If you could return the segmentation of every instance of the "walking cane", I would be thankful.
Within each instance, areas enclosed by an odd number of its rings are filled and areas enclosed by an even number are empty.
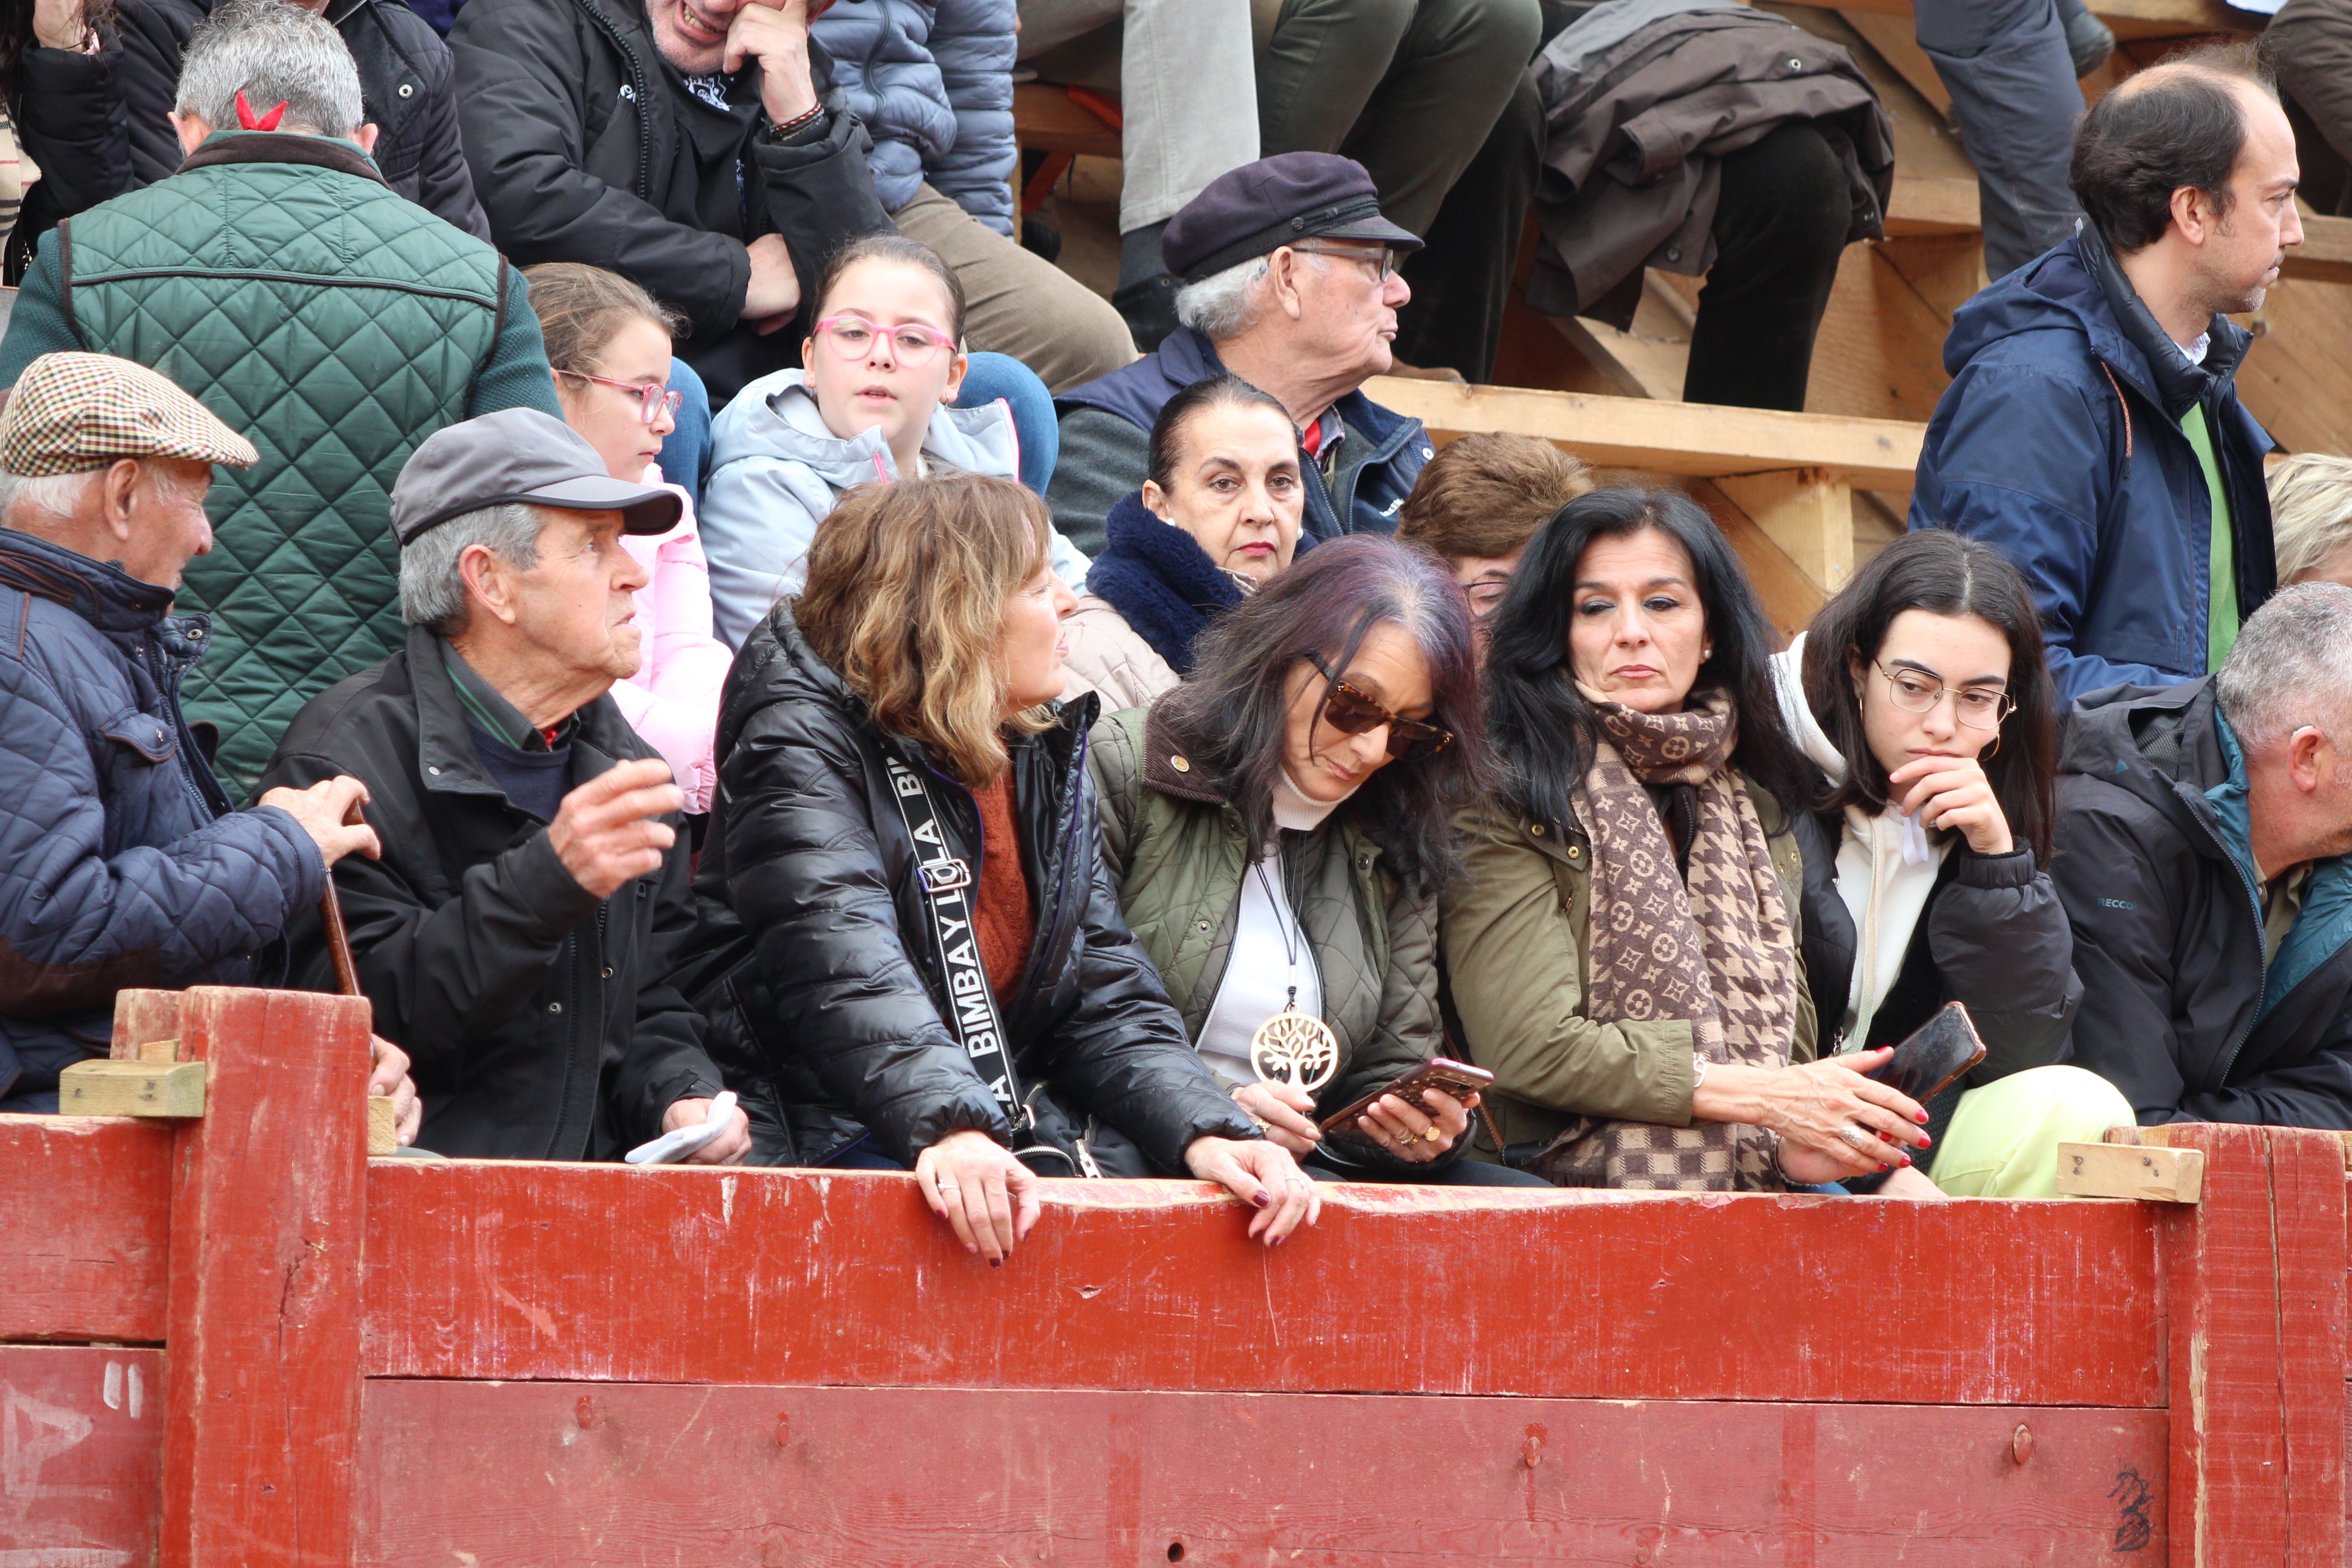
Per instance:
[[[327,945],[335,973],[340,995],[359,996],[362,993],[331,868],[319,910]],[[397,1152],[397,1123],[391,1097],[371,1094],[366,1097],[369,1154],[388,1154]],[[357,804],[352,805],[344,820],[344,826],[363,825],[365,816]]]

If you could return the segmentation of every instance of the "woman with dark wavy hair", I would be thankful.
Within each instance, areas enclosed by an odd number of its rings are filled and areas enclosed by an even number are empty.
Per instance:
[[[1811,800],[1797,824],[1806,862],[1802,952],[1825,1049],[1895,1045],[1949,1001],[1966,1005],[1988,1054],[1960,1082],[1928,1101],[1931,1155],[1887,1177],[1879,1191],[1893,1195],[2056,1196],[2056,1142],[2099,1140],[2108,1127],[2135,1121],[2130,1101],[2101,1078],[2063,1063],[2082,988],[2074,973],[2071,925],[2050,875],[2055,759],[2054,688],[2029,584],[1992,547],[1945,530],[1915,531],[1885,546],[1773,663],[1784,714],[1813,771]]]
[[[1475,1096],[1381,1097],[1368,1112],[1326,1133],[1317,1124],[1444,1051],[1438,1009],[1434,921],[1437,892],[1459,869],[1452,824],[1486,771],[1466,603],[1436,557],[1381,537],[1356,535],[1326,543],[1220,617],[1199,639],[1192,675],[1152,704],[1103,720],[1093,731],[1091,757],[1106,864],[1129,925],[1160,971],[1201,1056],[1269,1137],[1326,1178],[1515,1184],[1533,1178],[1459,1159]],[[1265,1081],[1270,1050],[1286,1044],[1306,1065],[1290,1083]]]
[[[1815,1020],[1796,938],[1803,866],[1791,826],[1808,787],[1803,761],[1782,722],[1770,670],[1768,626],[1739,563],[1706,513],[1678,493],[1615,488],[1566,505],[1531,540],[1494,621],[1485,683],[1489,733],[1505,768],[1501,790],[1469,819],[1465,873],[1444,894],[1441,929],[1452,1000],[1471,1059],[1497,1074],[1491,1091],[1507,1159],[1562,1184],[1689,1190],[1769,1190],[1884,1171],[1926,1142],[1921,1107],[1861,1075],[1888,1059],[1885,1050],[1814,1062]]]

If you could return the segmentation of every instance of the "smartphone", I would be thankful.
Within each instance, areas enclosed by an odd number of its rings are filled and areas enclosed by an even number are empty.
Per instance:
[[[1888,1062],[1864,1076],[1894,1088],[1922,1105],[1981,1060],[1987,1051],[1963,1005],[1956,1000],[1945,1005],[1922,1026],[1899,1043]]]
[[[1436,1114],[1423,1097],[1424,1091],[1434,1089],[1458,1100],[1492,1084],[1495,1075],[1484,1068],[1439,1057],[1400,1076],[1382,1088],[1365,1096],[1318,1123],[1327,1135],[1348,1138],[1360,1142],[1371,1142],[1354,1125],[1381,1096],[1395,1095],[1433,1116]]]

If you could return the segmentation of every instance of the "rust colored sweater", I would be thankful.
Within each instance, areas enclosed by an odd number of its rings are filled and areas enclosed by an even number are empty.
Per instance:
[[[1035,915],[1023,865],[1020,841],[1015,828],[1013,777],[1009,770],[990,785],[971,791],[980,813],[983,840],[981,874],[976,901],[975,927],[984,968],[1001,1004],[1008,1001],[1018,984],[1034,937]]]

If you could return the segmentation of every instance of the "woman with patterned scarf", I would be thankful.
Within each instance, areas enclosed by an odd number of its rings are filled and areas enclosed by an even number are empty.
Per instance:
[[[1766,621],[1737,559],[1706,514],[1682,495],[1619,488],[1572,500],[1533,537],[1495,621],[1485,683],[1489,734],[1507,772],[1502,791],[1467,823],[1466,869],[1444,900],[1440,930],[1458,1035],[1472,1059],[1497,1074],[1486,1099],[1500,1125],[1505,1158],[1562,1184],[1693,1191],[1777,1191],[1900,1167],[1927,1142],[1922,1108],[1863,1075],[1888,1059],[1885,1049],[1814,1061],[1816,1025],[1796,930],[1803,872],[1790,811],[1809,783],[1773,692]]]

